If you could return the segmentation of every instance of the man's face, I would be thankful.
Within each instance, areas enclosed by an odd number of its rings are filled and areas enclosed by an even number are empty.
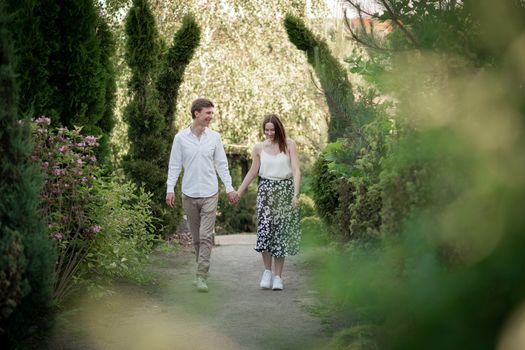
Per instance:
[[[194,121],[197,125],[205,127],[208,127],[213,118],[214,111],[214,107],[208,107],[204,108],[199,111],[195,111],[195,117]]]

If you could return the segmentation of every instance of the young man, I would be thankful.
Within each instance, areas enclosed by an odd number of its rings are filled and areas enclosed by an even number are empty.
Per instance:
[[[208,287],[206,282],[208,275],[218,199],[218,186],[217,173],[225,186],[229,202],[233,204],[237,202],[239,198],[233,187],[226,156],[220,135],[207,127],[213,118],[214,104],[208,99],[200,98],[193,101],[191,108],[192,123],[189,127],[178,132],[173,141],[169,163],[166,203],[172,208],[174,204],[174,188],[182,168],[185,168],[182,183],[182,202],[188,221],[193,240],[197,262],[196,285],[199,292],[208,292]]]

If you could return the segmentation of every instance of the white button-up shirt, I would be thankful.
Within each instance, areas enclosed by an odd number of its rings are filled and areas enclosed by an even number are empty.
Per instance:
[[[167,183],[167,192],[174,192],[174,188],[182,168],[184,168],[184,173],[182,183],[182,193],[193,198],[209,197],[215,195],[218,191],[218,187],[217,172],[224,185],[227,193],[234,191],[231,177],[229,173],[227,157],[219,133],[207,128],[202,133],[200,139],[191,132],[191,128],[186,128],[177,133],[173,142],[170,156]]]

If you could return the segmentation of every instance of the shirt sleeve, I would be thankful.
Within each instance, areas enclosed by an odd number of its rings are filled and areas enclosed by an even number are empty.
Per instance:
[[[179,139],[176,134],[174,138],[170,155],[168,170],[167,183],[167,193],[174,192],[174,188],[180,174],[182,166],[182,146]]]
[[[232,184],[232,180],[229,171],[227,158],[221,138],[218,135],[216,149],[214,159],[217,172],[223,183],[225,187],[226,193],[234,191]]]

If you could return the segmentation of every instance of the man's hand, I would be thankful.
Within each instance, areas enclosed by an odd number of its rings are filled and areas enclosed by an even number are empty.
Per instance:
[[[231,204],[235,204],[239,201],[240,197],[238,193],[236,191],[232,191],[232,192],[227,193],[228,199],[230,203]]]
[[[173,207],[174,203],[174,192],[169,192],[168,194],[167,192],[166,199],[166,203],[169,207]]]

